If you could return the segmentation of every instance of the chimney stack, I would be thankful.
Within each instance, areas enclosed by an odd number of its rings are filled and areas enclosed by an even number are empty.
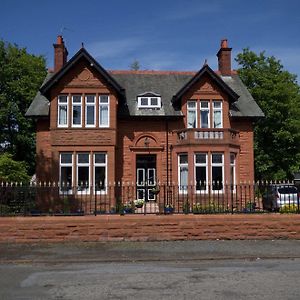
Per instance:
[[[62,35],[58,35],[56,44],[53,44],[54,48],[54,72],[58,72],[66,63],[67,62],[67,58],[68,52],[65,46]]]
[[[231,74],[231,52],[232,48],[229,48],[227,39],[222,39],[221,41],[221,45],[220,49],[217,54],[218,60],[218,67],[221,74],[221,75],[226,76],[230,76]]]

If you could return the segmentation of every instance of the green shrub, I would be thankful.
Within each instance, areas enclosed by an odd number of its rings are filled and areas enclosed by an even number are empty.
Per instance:
[[[30,177],[27,173],[28,167],[26,163],[22,161],[17,161],[13,160],[13,158],[11,154],[7,153],[4,153],[0,155],[0,181],[7,182],[22,182],[26,183],[30,181]]]
[[[296,204],[288,204],[283,206],[281,206],[279,211],[281,212],[279,213],[297,213],[298,211],[298,205]]]

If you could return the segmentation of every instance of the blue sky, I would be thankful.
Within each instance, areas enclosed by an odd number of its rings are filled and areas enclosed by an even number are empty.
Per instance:
[[[50,68],[53,64],[53,44],[58,34],[62,33],[66,42],[70,57],[76,53],[84,42],[85,47],[98,61],[106,69],[128,69],[130,64],[136,59],[140,62],[142,69],[169,70],[199,70],[206,58],[211,68],[216,69],[217,63],[216,54],[219,48],[221,38],[228,38],[229,46],[233,48],[233,57],[247,46],[256,53],[266,49],[266,55],[273,55],[280,60],[288,71],[300,75],[300,0],[293,0],[278,1],[262,0],[241,1],[235,0],[184,0],[122,0],[88,0],[82,1],[74,0],[70,1],[56,0],[49,1],[43,0],[1,0],[0,21],[0,39],[26,47],[30,53],[44,55]]]

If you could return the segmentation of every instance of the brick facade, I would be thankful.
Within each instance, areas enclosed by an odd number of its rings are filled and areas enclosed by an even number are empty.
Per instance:
[[[47,182],[60,181],[60,153],[69,153],[73,155],[72,184],[76,185],[79,177],[76,160],[78,153],[89,153],[89,178],[91,186],[95,181],[95,153],[106,153],[106,170],[105,179],[106,183],[124,182],[137,183],[137,158],[142,155],[155,157],[155,182],[179,184],[178,163],[179,154],[186,154],[188,158],[188,184],[195,184],[195,153],[206,153],[207,182],[212,182],[212,153],[218,153],[222,154],[223,181],[227,183],[231,181],[230,165],[231,155],[235,155],[235,183],[244,182],[254,182],[253,133],[253,118],[240,118],[230,115],[235,95],[218,74],[229,76],[236,73],[231,70],[231,48],[228,48],[227,41],[222,41],[221,48],[217,55],[219,59],[219,70],[211,75],[212,71],[205,71],[199,78],[192,72],[118,71],[107,72],[100,66],[96,69],[93,61],[86,57],[85,50],[81,50],[83,55],[78,54],[68,63],[66,59],[67,51],[64,46],[62,38],[58,38],[55,48],[55,74],[56,78],[51,87],[45,94],[49,100],[49,115],[37,119],[37,167],[36,171],[38,181]],[[161,116],[155,110],[152,116],[143,115],[142,111],[137,111],[136,116],[121,116],[120,111],[127,107],[122,96],[122,90],[117,89],[112,77],[115,74],[133,74],[137,75],[190,76],[195,79],[184,92],[178,103],[165,102],[163,106],[176,106],[177,114]],[[72,101],[74,95],[81,96],[81,125],[76,127],[72,125]],[[58,117],[59,107],[58,98],[61,94],[68,97],[66,117],[68,122],[63,127],[58,126]],[[108,121],[108,126],[100,127],[100,105],[99,100],[101,95],[109,96]],[[87,95],[95,95],[94,111],[95,127],[86,126]],[[190,100],[196,103],[197,113],[197,128],[188,128],[187,104]],[[200,107],[203,101],[208,102],[210,128],[200,128]],[[221,115],[222,123],[221,128],[213,128],[214,116],[214,104],[217,100],[221,105]]]

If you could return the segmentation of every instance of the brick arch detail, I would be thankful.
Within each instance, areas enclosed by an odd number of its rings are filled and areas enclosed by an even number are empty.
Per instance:
[[[133,142],[134,147],[139,147],[144,146],[145,140],[148,139],[147,141],[148,141],[150,147],[155,147],[159,146],[157,142],[157,139],[153,134],[149,133],[142,133],[135,138]]]

